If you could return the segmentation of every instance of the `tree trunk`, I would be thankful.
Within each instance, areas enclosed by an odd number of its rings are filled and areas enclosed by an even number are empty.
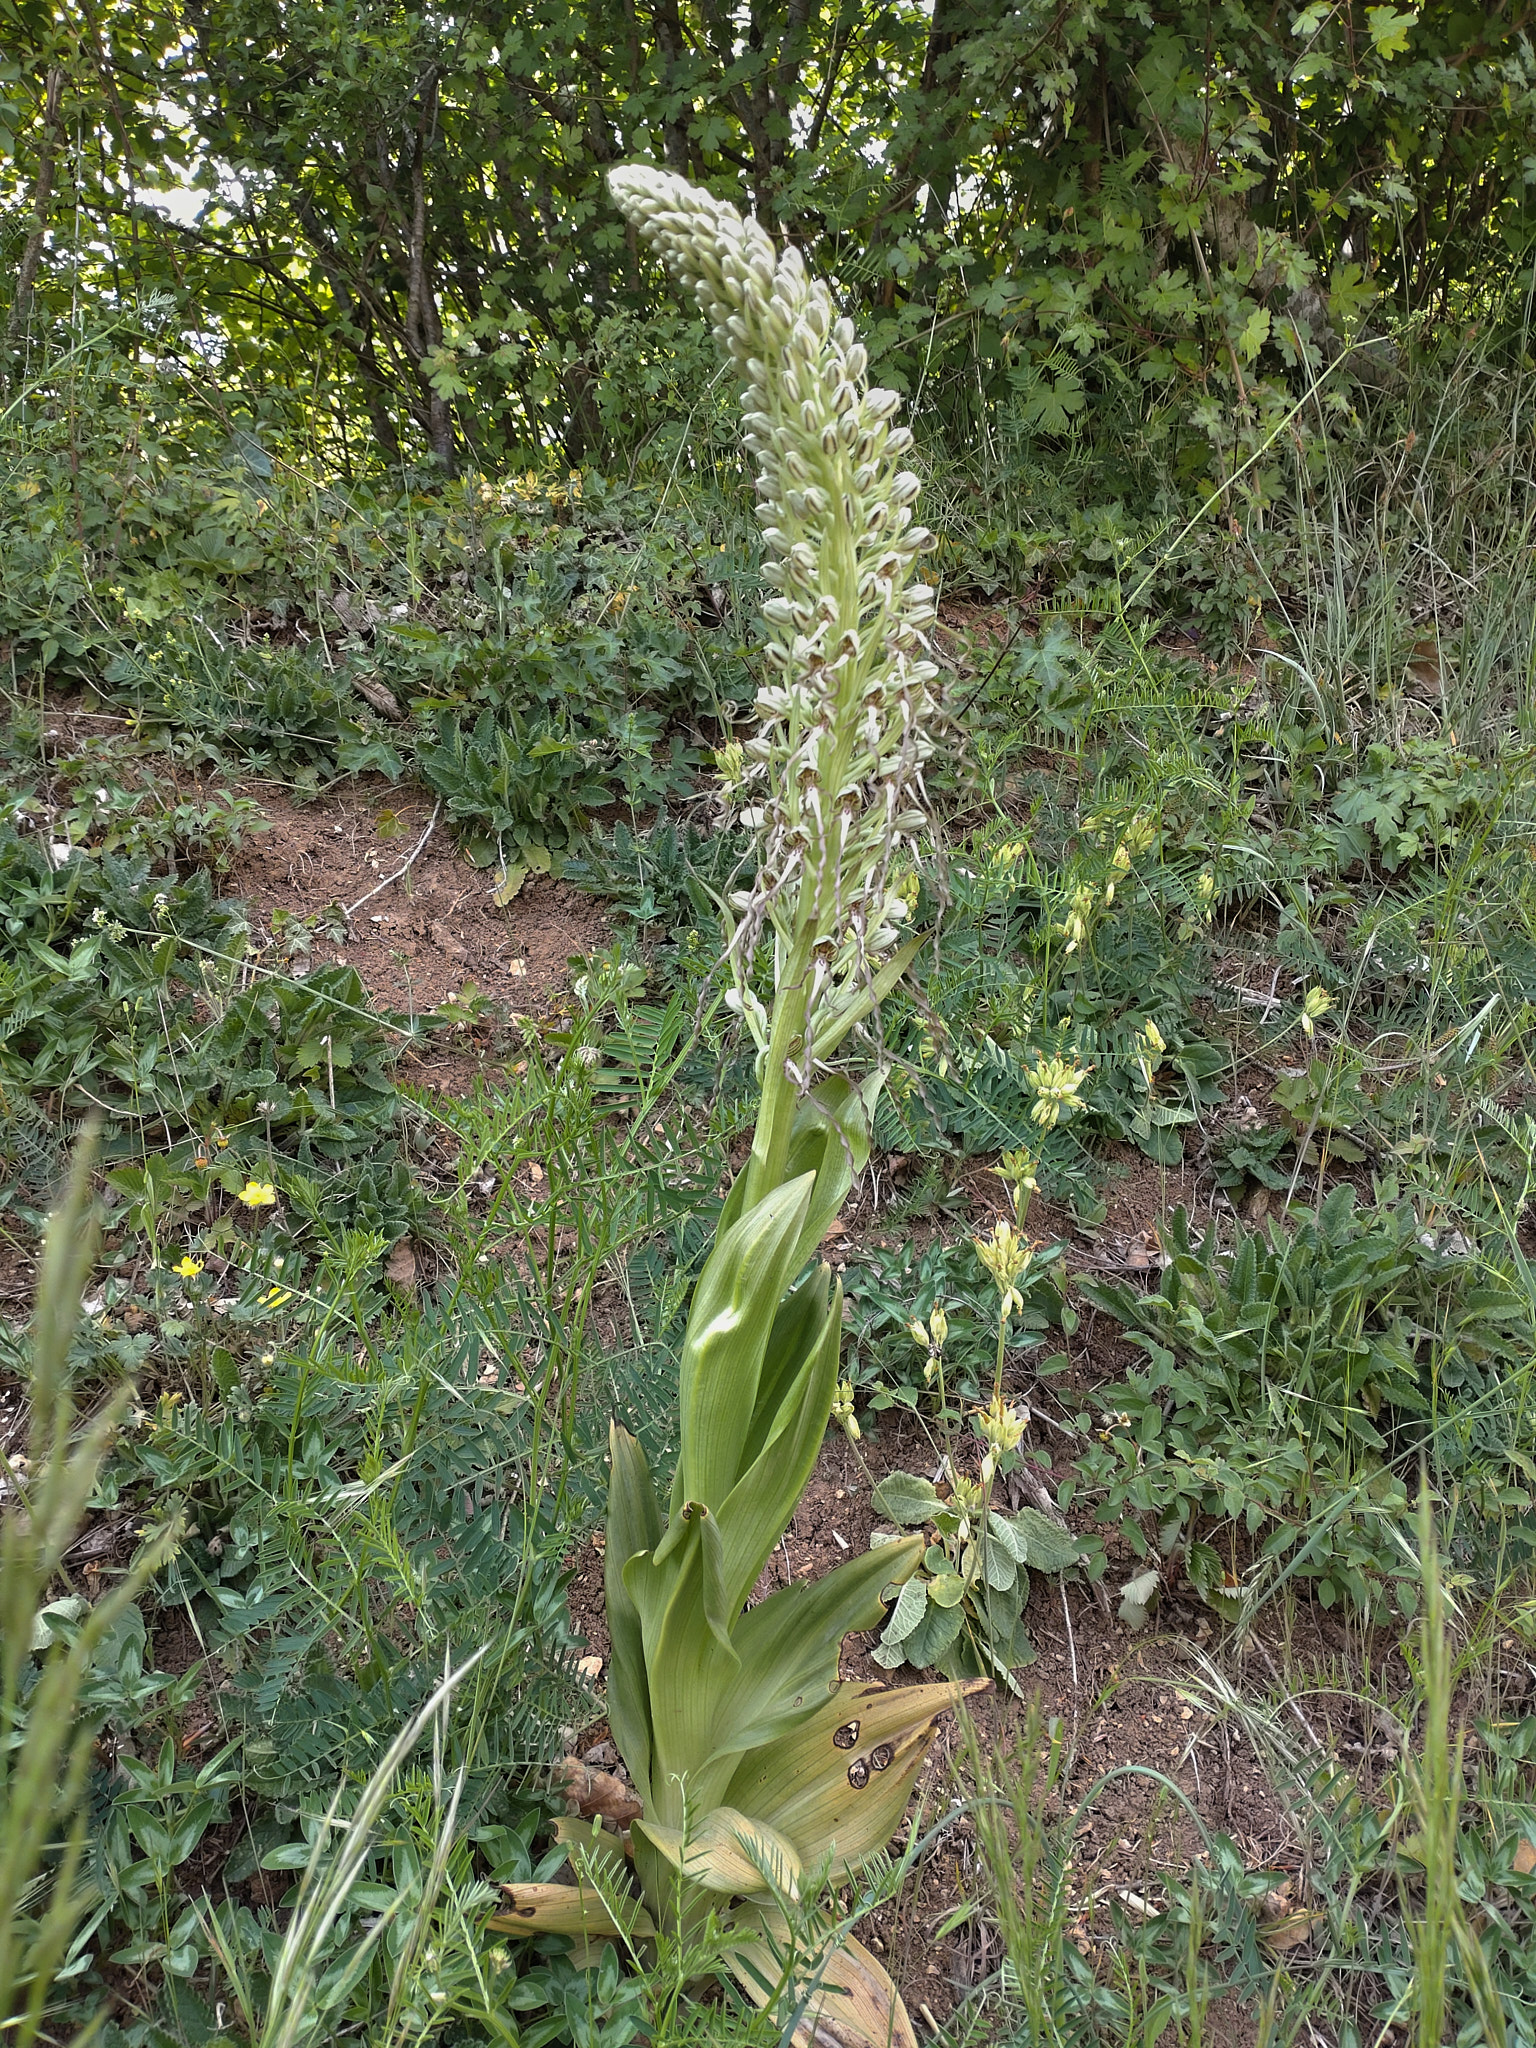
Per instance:
[[[42,138],[32,200],[33,224],[24,245],[7,326],[7,354],[13,354],[21,340],[33,295],[47,231],[54,177],[56,153],[62,130],[60,111],[62,68],[53,64],[46,74]]]

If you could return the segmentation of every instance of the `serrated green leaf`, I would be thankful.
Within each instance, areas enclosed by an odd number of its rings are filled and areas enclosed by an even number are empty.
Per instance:
[[[1019,1568],[1011,1548],[994,1538],[986,1544],[984,1554],[984,1575],[987,1585],[995,1591],[1004,1592],[1013,1587],[1017,1580]]]
[[[1070,1532],[1060,1529],[1039,1511],[1025,1506],[1012,1517],[1013,1528],[1025,1551],[1025,1560],[1032,1569],[1044,1572],[1061,1572],[1080,1561],[1081,1547]]]
[[[928,1604],[928,1582],[920,1578],[911,1578],[902,1588],[896,1604],[882,1634],[882,1642],[888,1645],[900,1644],[923,1619]]]
[[[873,1490],[873,1504],[879,1513],[902,1526],[913,1527],[932,1520],[942,1504],[934,1486],[927,1480],[905,1472],[896,1472],[888,1475]]]
[[[1366,7],[1366,18],[1374,53],[1387,60],[1406,51],[1409,35],[1419,20],[1419,10],[1404,10],[1388,5]]]
[[[1135,1576],[1122,1587],[1122,1597],[1118,1613],[1123,1624],[1134,1632],[1144,1627],[1161,1586],[1161,1574],[1155,1569],[1150,1569]]]

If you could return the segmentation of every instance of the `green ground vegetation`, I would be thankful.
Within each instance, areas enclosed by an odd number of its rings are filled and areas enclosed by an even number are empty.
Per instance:
[[[751,1048],[723,1003],[718,906],[752,856],[711,774],[761,681],[757,535],[728,390],[696,329],[598,196],[605,161],[652,154],[719,186],[817,250],[917,430],[952,734],[929,778],[944,854],[899,879],[929,946],[878,1026],[889,1075],[845,1280],[847,1401],[873,1461],[898,1426],[953,1446],[993,1383],[997,1292],[975,1249],[977,1188],[1005,1157],[1036,1203],[1003,1372],[1036,1425],[1001,1461],[1045,1496],[970,1605],[944,1606],[962,1544],[951,1500],[884,1485],[887,1519],[931,1530],[921,1614],[885,1636],[970,1671],[998,1655],[1028,1694],[1028,1582],[1099,1586],[1127,1632],[1193,1608],[1212,1628],[1176,1683],[1265,1763],[1307,1842],[1309,1888],[1266,1917],[1276,1882],[1204,1819],[1204,1855],[1140,1914],[1112,1901],[1114,1968],[1080,1952],[1072,1733],[1026,1720],[955,1779],[977,1850],[944,1931],[990,1931],[952,2042],[1197,2042],[1229,1988],[1271,2041],[1536,2041],[1536,1514],[1536,772],[1536,388],[1529,177],[1536,65],[1509,10],[1084,6],[713,11],[358,7],[46,8],[0,8],[0,1259],[6,1581],[0,1687],[0,2017],[20,2041],[66,2039],[95,2015],[111,2048],[348,2038],[376,2045],[779,2042],[791,2021],[712,1996],[711,1933],[579,1971],[560,1936],[509,1947],[482,1932],[504,1885],[560,1873],[549,1766],[603,1711],[567,1610],[568,1573],[601,1524],[611,1415],[670,1472],[682,1318],[756,1102]],[[275,918],[235,893],[228,872],[276,788],[321,804],[340,786],[391,806],[422,790],[487,891],[558,877],[605,904],[612,934],[547,1015],[520,1017],[475,988],[430,1012],[391,1010],[315,943],[346,933],[346,905]],[[1390,1761],[1372,1775],[1237,1650],[1321,1606],[1370,1647],[1317,1689],[1353,1688]],[[942,1799],[834,1905],[844,1924],[897,1895],[933,1844]],[[418,1086],[424,1060],[473,1042],[496,1077],[453,1094]],[[88,1191],[60,1210],[73,1154],[91,1158]]]

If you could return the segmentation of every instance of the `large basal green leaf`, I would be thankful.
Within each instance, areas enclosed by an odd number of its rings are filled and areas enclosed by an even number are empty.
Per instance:
[[[749,1434],[768,1340],[792,1273],[796,1247],[812,1197],[814,1177],[808,1172],[766,1197],[719,1238],[695,1290],[681,1357],[679,1377],[681,1450],[674,1499],[697,1501],[717,1510],[739,1478],[743,1448]]]
[[[807,1973],[816,1981],[804,2016],[792,2034],[793,2048],[919,2048],[901,1997],[884,1968],[862,1944],[846,1933]],[[777,1909],[747,1908],[737,1918],[744,1927],[755,1918],[763,1933],[759,1940],[741,1940],[729,1952],[730,1965],[741,1986],[759,2007],[769,2004],[785,1976],[790,1951],[789,1928]]]
[[[757,1460],[746,1469],[719,1512],[728,1595],[733,1616],[740,1609],[791,1516],[814,1467],[824,1436],[836,1384],[842,1330],[842,1294],[840,1286],[834,1288],[812,1353],[805,1361],[798,1381],[789,1388]]]
[[[725,1648],[708,1624],[704,1609],[704,1561],[700,1522],[706,1512],[693,1503],[695,1514],[674,1518],[673,1527],[683,1530],[683,1540],[660,1565],[654,1553],[641,1553],[627,1562],[622,1577],[641,1620],[651,1735],[649,1816],[677,1825],[683,1818],[682,1781],[688,1780],[690,1797],[712,1805],[720,1794],[696,1781],[700,1762],[712,1747],[718,1696],[740,1668],[735,1647]]]
[[[648,1804],[651,1734],[642,1627],[639,1612],[624,1584],[623,1571],[631,1556],[653,1550],[661,1537],[661,1519],[647,1462],[639,1442],[615,1423],[610,1430],[610,1484],[604,1572],[605,1607],[611,1642],[608,1694],[610,1727],[642,1801]]]
[[[743,1471],[759,1457],[770,1434],[780,1425],[780,1411],[822,1333],[826,1317],[830,1274],[825,1264],[812,1271],[780,1305],[771,1330],[760,1375],[754,1413],[742,1451]]]
[[[503,1885],[509,1900],[508,1910],[491,1918],[486,1924],[491,1931],[531,1936],[555,1934],[589,1940],[602,1936],[653,1935],[656,1931],[650,1916],[636,1899],[632,1917],[626,1908],[622,1926],[601,1893],[591,1887],[544,1884]]]
[[[915,1775],[927,1751],[937,1716],[990,1681],[977,1680],[966,1686],[936,1685],[888,1690],[849,1683],[841,1685],[818,1712],[780,1740],[757,1749],[740,1764],[725,1795],[728,1803],[775,1828],[792,1842],[805,1865],[813,1866],[829,1856],[833,1881],[885,1844],[904,1813]]]
[[[727,1806],[717,1806],[684,1829],[641,1820],[633,1824],[682,1876],[712,1892],[770,1899],[776,1894],[798,1899],[802,1863],[793,1845],[774,1829]]]
[[[717,1746],[703,1761],[708,1767],[778,1739],[815,1713],[836,1687],[839,1645],[847,1634],[874,1626],[883,1611],[882,1588],[893,1578],[899,1581],[916,1568],[921,1539],[910,1538],[877,1552],[851,1558],[816,1582],[782,1588],[745,1613],[737,1623],[733,1639],[740,1657],[740,1668],[720,1692],[716,1722]]]
[[[867,1162],[870,1148],[869,1125],[881,1077],[877,1073],[858,1090],[840,1075],[826,1078],[798,1103],[793,1121],[784,1176],[785,1184],[808,1171],[816,1174],[816,1186],[790,1273],[798,1271],[817,1251],[855,1176]],[[739,1217],[748,1175],[744,1167],[729,1192],[716,1230],[723,1235]]]

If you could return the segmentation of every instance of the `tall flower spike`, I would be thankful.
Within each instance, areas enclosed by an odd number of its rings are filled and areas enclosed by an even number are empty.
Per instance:
[[[775,932],[777,987],[805,985],[805,1013],[784,1049],[790,1081],[802,1092],[836,1044],[870,1007],[875,974],[897,949],[908,907],[889,882],[892,859],[926,824],[923,776],[937,710],[924,634],[934,618],[933,594],[913,573],[932,536],[912,519],[919,480],[899,465],[912,436],[894,423],[899,395],[867,384],[867,353],[793,246],[780,254],[759,224],[673,174],[634,165],[609,173],[614,201],[680,282],[690,287],[741,379],[746,444],[757,461],[757,515],[764,529],[768,680],[758,695],[759,733],[747,744],[740,786],[761,839],[756,885],[731,899],[738,918],[730,947],[737,1007],[767,1054],[767,1018],[746,992],[753,954],[765,925]]]

